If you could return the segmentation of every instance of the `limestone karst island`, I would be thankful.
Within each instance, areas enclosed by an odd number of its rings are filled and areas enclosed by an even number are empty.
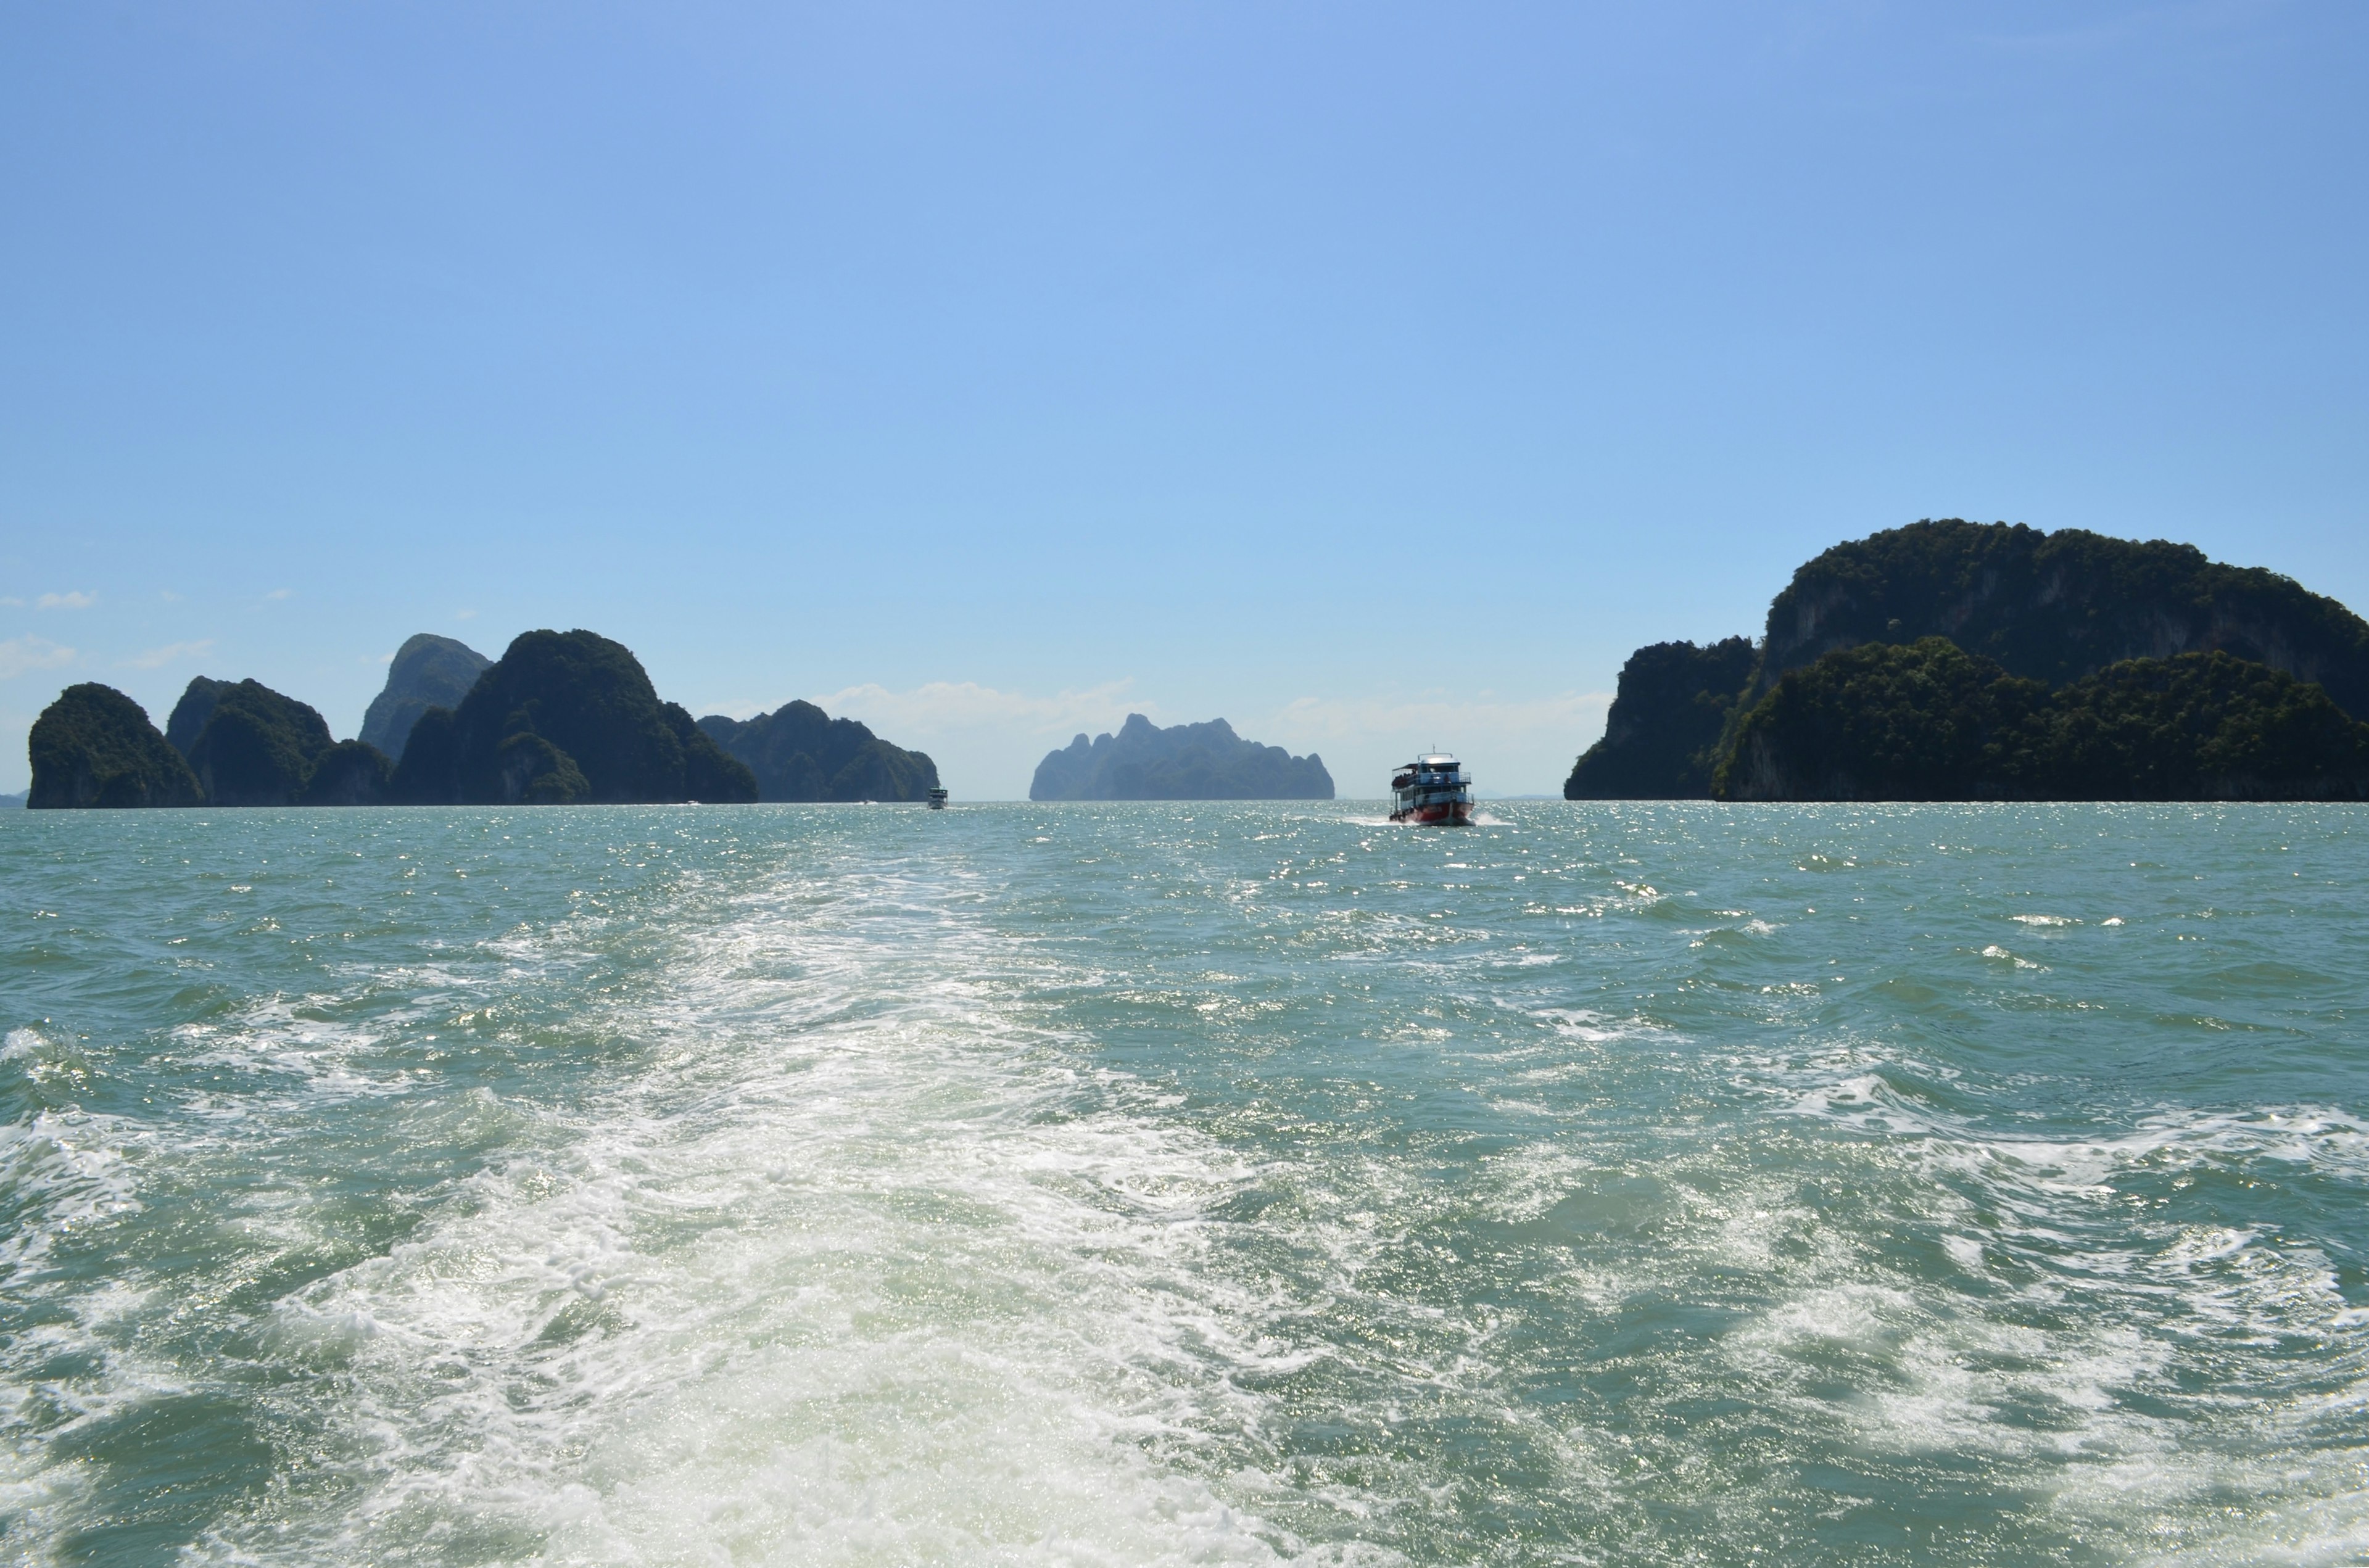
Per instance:
[[[1622,670],[1604,736],[1578,759],[1563,791],[1568,799],[1709,798],[1734,800],[2043,800],[2364,799],[2369,786],[2369,624],[2343,605],[2271,571],[2218,565],[2190,545],[1951,520],[1917,523],[1830,549],[1802,567],[1770,605],[1761,641],[1668,642],[1636,650]]]
[[[524,633],[494,662],[452,639],[418,635],[402,646],[358,739],[337,743],[315,708],[255,682],[193,679],[161,733],[131,698],[98,683],[71,686],[37,720],[29,738],[32,807],[309,806],[921,800],[939,781],[934,762],[801,701],[745,723],[715,715],[695,722],[681,705],[661,701],[637,658],[622,645],[586,630]]]
[[[1577,759],[1562,793],[1570,799],[1874,800],[2360,800],[2369,792],[2369,622],[2275,572],[2214,563],[2187,544],[1950,520],[1919,522],[1833,547],[1800,567],[1770,605],[1761,636],[1641,647],[1623,667],[1604,734]],[[662,701],[633,652],[589,630],[524,633],[495,661],[454,640],[420,634],[403,644],[356,739],[337,741],[317,709],[251,680],[193,679],[160,731],[135,702],[100,683],[68,687],[29,733],[32,807],[923,801],[941,783],[935,762],[802,700],[743,721]],[[1162,728],[1138,713],[1114,733],[1078,737],[1037,764],[1032,800],[1333,799],[1336,785],[1321,759],[1242,738],[1223,718]]]

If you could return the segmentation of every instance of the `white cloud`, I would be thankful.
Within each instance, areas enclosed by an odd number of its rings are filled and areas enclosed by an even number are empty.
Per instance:
[[[292,589],[281,588],[271,590],[265,595],[266,601],[283,601],[291,597]]]
[[[474,609],[464,609],[455,612],[453,618],[457,621],[467,621],[475,618],[478,612]]]
[[[173,643],[155,649],[147,650],[134,657],[119,661],[120,667],[146,670],[156,669],[181,658],[202,657],[213,647],[213,638]]]
[[[9,596],[0,598],[0,606],[12,607],[24,607],[27,601],[22,597]]]
[[[87,608],[97,602],[97,596],[94,593],[74,590],[63,593],[49,592],[40,595],[35,607],[43,610],[65,609],[74,610]]]
[[[168,602],[182,602],[183,595],[169,589],[160,590],[159,597],[162,601]]]
[[[70,662],[76,657],[74,649],[29,635],[0,643],[0,679],[8,679],[31,670],[58,668]]]

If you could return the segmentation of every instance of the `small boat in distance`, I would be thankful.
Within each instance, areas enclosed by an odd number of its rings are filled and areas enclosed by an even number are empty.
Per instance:
[[[1471,825],[1472,818],[1469,779],[1453,755],[1430,753],[1400,767],[1391,782],[1395,807],[1390,815],[1390,821],[1427,825]]]
[[[928,791],[928,805],[930,809],[936,810],[946,809],[949,795],[947,788],[941,786],[934,786]]]

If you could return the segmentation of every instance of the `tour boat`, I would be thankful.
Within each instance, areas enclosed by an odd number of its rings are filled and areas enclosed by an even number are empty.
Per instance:
[[[949,793],[944,786],[937,786],[930,789],[928,793],[928,804],[930,808],[933,810],[946,809]]]
[[[1472,818],[1470,782],[1454,755],[1427,754],[1400,767],[1391,782],[1395,807],[1390,817],[1390,821],[1427,825],[1471,825]]]

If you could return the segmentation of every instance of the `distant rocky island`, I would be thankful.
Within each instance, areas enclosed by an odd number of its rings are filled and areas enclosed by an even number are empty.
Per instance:
[[[921,802],[940,782],[935,763],[926,753],[901,749],[879,738],[859,721],[830,717],[810,702],[794,701],[772,712],[742,722],[718,714],[699,718],[698,727],[726,752],[752,770],[761,800],[789,802]]]
[[[1335,787],[1319,755],[1293,758],[1283,749],[1240,738],[1223,718],[1162,728],[1134,713],[1116,734],[1104,733],[1091,741],[1081,732],[1069,747],[1050,752],[1036,768],[1029,793],[1032,801],[1097,800],[1333,799]]]
[[[1639,649],[1623,668],[1603,738],[1579,758],[1563,791],[1566,798],[1719,798],[1739,800],[2369,799],[2369,624],[2344,606],[2270,571],[2215,564],[2190,545],[1941,519],[1836,546],[1802,567],[1771,605],[1761,641],[1670,642]]]
[[[183,753],[171,746],[132,698],[95,681],[70,686],[39,715],[28,737],[31,776],[27,806],[35,808],[87,807],[168,807],[202,804],[202,791]]]
[[[431,805],[728,803],[757,800],[757,782],[746,765],[726,755],[679,704],[661,701],[638,659],[622,645],[585,629],[523,633],[477,679],[455,708],[429,705],[415,719],[386,787],[386,798],[396,803]]]
[[[660,700],[641,663],[624,645],[583,629],[523,633],[496,661],[452,639],[420,633],[403,643],[355,740],[337,741],[317,709],[255,681],[193,678],[160,732],[131,697],[99,683],[71,686],[38,717],[29,739],[33,784],[21,804],[40,807],[724,803],[767,801],[922,801],[940,782],[934,761],[801,701],[745,722],[715,715],[695,722],[682,706]]]
[[[392,659],[385,686],[367,709],[358,738],[393,758],[401,758],[413,726],[430,706],[456,709],[493,661],[456,639],[423,633],[406,638]]]

